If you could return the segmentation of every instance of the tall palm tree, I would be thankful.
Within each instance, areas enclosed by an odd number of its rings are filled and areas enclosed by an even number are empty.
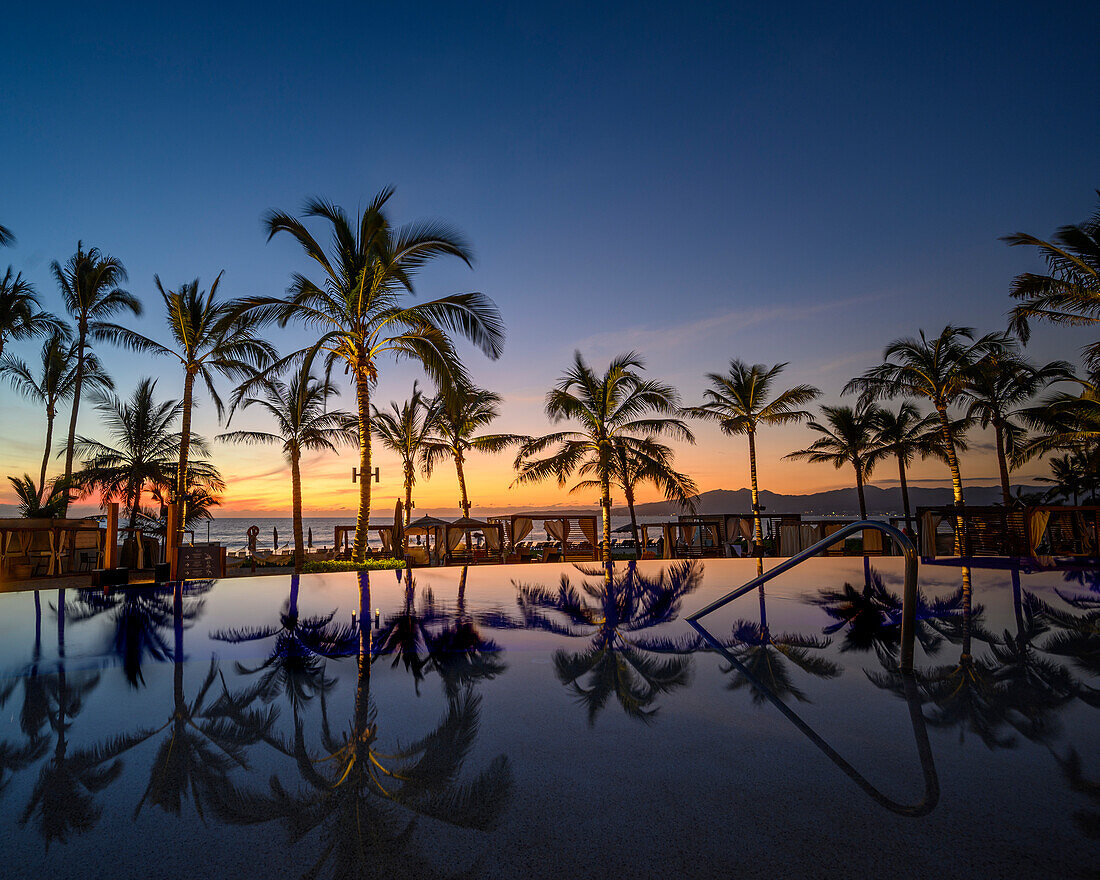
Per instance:
[[[301,221],[281,211],[271,211],[264,218],[269,240],[281,231],[292,235],[323,272],[320,284],[295,273],[286,298],[256,297],[245,300],[242,306],[266,319],[277,320],[282,327],[296,317],[321,334],[306,353],[307,363],[324,351],[328,369],[340,363],[354,377],[357,399],[361,478],[354,553],[357,562],[365,558],[370,507],[371,444],[370,393],[384,357],[417,360],[436,383],[464,380],[465,373],[449,332],[463,334],[493,360],[500,356],[504,337],[503,322],[493,301],[480,292],[457,294],[407,306],[404,294],[414,294],[412,279],[418,269],[438,256],[455,256],[470,266],[472,258],[469,246],[453,228],[439,222],[419,222],[396,228],[391,225],[386,206],[394,191],[385,188],[353,222],[342,208],[320,198],[306,202],[305,217],[325,219],[332,228],[332,246],[328,255]]]
[[[1052,457],[1049,461],[1051,477],[1035,477],[1037,481],[1052,484],[1046,495],[1049,500],[1059,498],[1078,507],[1081,496],[1095,479],[1090,482],[1090,475],[1082,458],[1069,454],[1058,457]]]
[[[856,407],[842,406],[822,406],[824,424],[812,419],[807,426],[822,435],[807,448],[790,453],[784,458],[793,459],[803,458],[813,462],[828,463],[839,469],[851,464],[855,472],[857,493],[861,519],[867,518],[864,484],[878,462],[889,454],[879,441],[876,430],[879,407],[861,402]]]
[[[171,344],[163,345],[120,325],[110,325],[102,331],[116,342],[138,351],[176,358],[184,370],[181,436],[176,474],[175,499],[180,509],[181,532],[185,521],[189,489],[187,479],[195,379],[201,378],[215,404],[219,417],[223,416],[224,408],[213,381],[216,372],[232,379],[243,379],[274,360],[275,352],[270,344],[256,336],[260,322],[256,317],[243,315],[230,302],[217,302],[217,293],[222,274],[220,272],[208,291],[200,290],[199,279],[183,284],[176,291],[166,291],[157,275],[154,280],[163,302]]]
[[[464,468],[467,454],[471,451],[495,453],[522,442],[524,438],[510,434],[476,434],[499,417],[499,406],[502,400],[500,394],[470,385],[460,385],[440,392],[431,404],[431,418],[428,427],[428,436],[424,438],[422,457],[426,476],[430,477],[436,464],[444,458],[450,458],[454,461],[460,490],[460,504],[464,516],[469,517],[470,511]]]
[[[50,332],[60,328],[60,322],[53,316],[41,310],[33,285],[19,273],[13,274],[13,269],[9,266],[0,282],[0,356],[3,355],[5,344],[10,340],[19,340],[32,337],[44,332]]]
[[[64,304],[75,325],[77,350],[77,373],[73,391],[73,404],[67,436],[64,478],[67,484],[72,480],[74,447],[79,409],[83,391],[84,363],[89,353],[90,342],[100,340],[109,336],[107,320],[120,313],[128,312],[138,317],[142,312],[141,302],[135,297],[119,287],[128,277],[122,262],[93,248],[85,251],[79,241],[77,251],[63,267],[55,260],[50,266],[61,292]]]
[[[758,547],[762,541],[762,530],[757,472],[756,437],[759,427],[795,423],[811,418],[811,414],[801,408],[821,395],[821,390],[806,383],[773,394],[776,377],[786,368],[787,362],[774,365],[748,364],[734,357],[726,374],[710,373],[706,375],[712,386],[704,391],[704,404],[690,409],[692,415],[719,422],[722,432],[730,436],[746,435],[748,439],[751,489],[754,520],[754,544]]]
[[[43,344],[40,353],[41,368],[36,375],[26,363],[10,354],[0,359],[0,372],[23,397],[45,408],[47,420],[45,444],[39,478],[39,495],[45,492],[47,467],[52,447],[54,423],[59,405],[70,398],[74,392],[76,381],[77,351],[67,332],[55,329]],[[84,362],[84,380],[88,387],[97,390],[112,388],[111,380],[102,369],[94,354],[89,353]]]
[[[1078,393],[1055,392],[1039,400],[1035,406],[1024,409],[1021,413],[1024,422],[1036,432],[1018,454],[1019,460],[1024,461],[1055,450],[1071,450],[1095,462],[1100,447],[1100,380],[1076,379],[1082,390]]]
[[[134,529],[141,514],[141,500],[146,491],[162,494],[175,484],[178,452],[182,437],[176,428],[182,405],[176,400],[157,401],[155,396],[156,380],[143,378],[126,401],[113,394],[97,394],[94,399],[101,423],[109,438],[109,444],[80,435],[76,440],[76,450],[84,464],[74,480],[78,489],[84,495],[98,490],[104,502],[114,499],[121,500],[129,518],[129,527]],[[216,469],[207,461],[193,458],[189,463],[189,481],[193,486],[219,492],[224,486]],[[199,455],[209,454],[205,439],[195,436],[191,441],[192,450]]]
[[[937,454],[942,447],[938,418],[931,416],[922,416],[918,408],[911,402],[903,402],[896,412],[884,407],[878,409],[874,422],[877,442],[885,454],[892,454],[897,458],[905,522],[912,530],[912,519],[907,480],[907,468],[916,456],[923,458]]]
[[[639,371],[645,368],[643,359],[633,351],[613,358],[603,376],[597,376],[577,350],[573,364],[546,397],[545,412],[554,424],[569,420],[579,425],[577,430],[561,431],[525,440],[516,457],[517,483],[535,482],[554,476],[562,487],[573,472],[600,481],[600,502],[603,518],[602,559],[605,566],[610,565],[611,504],[610,485],[615,476],[616,450],[621,446],[639,448],[655,435],[670,435],[694,443],[694,435],[680,418],[679,394],[670,385],[643,378]],[[556,447],[549,456],[535,457],[552,447]]]
[[[1032,399],[1050,383],[1073,379],[1072,365],[1064,361],[1056,361],[1040,366],[1031,363],[1007,346],[1001,351],[987,354],[973,366],[965,394],[968,401],[967,412],[968,417],[977,419],[982,428],[994,427],[1003,504],[1011,504],[1009,477],[1010,460],[1015,460],[1025,445],[1025,429],[1018,419],[1020,407]]]
[[[416,479],[416,474],[431,427],[433,408],[417,384],[414,380],[411,398],[399,404],[391,400],[390,411],[381,411],[372,404],[372,426],[382,446],[398,455],[401,459],[404,479],[405,502],[404,506],[405,526],[409,526],[413,509],[412,492]]]
[[[300,465],[302,453],[308,451],[338,451],[338,446],[355,443],[356,434],[347,427],[350,414],[340,411],[327,411],[326,399],[339,391],[328,383],[318,381],[303,368],[294,373],[286,383],[270,377],[263,379],[257,390],[263,396],[254,396],[246,390],[238,402],[242,408],[257,406],[271,416],[275,424],[275,432],[248,430],[230,432],[218,435],[217,439],[235,443],[280,445],[291,468],[291,485],[294,544],[294,569],[296,573],[301,571],[305,555],[302,519],[302,487]]]
[[[1048,274],[1023,273],[1016,277],[1009,293],[1022,302],[1010,311],[1010,328],[1025,344],[1029,339],[1030,321],[1039,320],[1067,326],[1094,326],[1100,323],[1100,210],[1082,224],[1061,226],[1049,242],[1023,232],[1002,238],[1011,246],[1036,247],[1047,264]],[[1092,371],[1100,371],[1100,342],[1087,346],[1084,351],[1086,362]]]
[[[929,339],[921,329],[918,338],[905,337],[894,340],[885,348],[882,363],[846,384],[844,393],[859,392],[863,402],[906,397],[927,399],[935,410],[939,420],[944,452],[951,472],[954,504],[958,507],[964,503],[962,479],[959,466],[956,424],[952,420],[949,409],[965,402],[965,394],[974,364],[984,356],[1002,350],[1007,340],[1003,334],[991,333],[976,339],[972,328],[947,325],[936,338]],[[961,550],[962,529],[958,527],[956,540]]]

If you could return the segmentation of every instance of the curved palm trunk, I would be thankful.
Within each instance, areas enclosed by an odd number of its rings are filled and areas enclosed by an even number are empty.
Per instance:
[[[624,486],[624,493],[628,508],[630,519],[632,532],[635,548],[635,555],[637,560],[641,560],[642,554],[639,531],[635,509],[635,505],[633,489],[628,486]]]
[[[371,476],[370,422],[369,403],[369,373],[364,365],[356,369],[356,387],[359,429],[360,456],[359,499],[353,555],[355,562],[363,562],[366,554],[371,496],[370,480]]]
[[[461,453],[455,453],[454,457],[459,485],[460,491],[461,506],[464,517],[469,517],[470,509],[470,504],[468,500],[466,484],[464,476],[463,461],[463,457]]]
[[[1010,486],[1010,479],[1004,440],[1004,426],[1000,420],[994,420],[995,436],[1003,503],[1007,506],[1011,503]]]
[[[52,445],[52,436],[55,417],[55,411],[52,405],[47,408],[47,427],[44,452],[43,458],[41,466],[38,497],[40,504],[44,495],[47,467]]]
[[[66,487],[71,480],[73,464],[73,452],[84,373],[85,352],[87,329],[86,323],[81,320],[78,333],[77,354],[77,362],[73,390],[73,400],[66,447],[64,479]],[[68,501],[68,492],[65,499],[63,513],[67,515]]]
[[[945,451],[947,457],[952,479],[953,499],[956,507],[961,508],[964,504],[961,476],[957,454],[945,404],[937,402],[936,407],[940,422]],[[964,521],[961,516],[956,516],[955,551],[957,556],[964,556],[964,543],[963,539]]]
[[[750,467],[751,494],[754,520],[753,547],[753,555],[757,553],[762,541],[762,525],[760,513],[755,442],[755,431],[749,430],[748,436]]]
[[[294,546],[294,570],[296,574],[301,572],[305,557],[302,515],[302,491],[300,469],[300,453],[295,449],[291,454],[292,486],[292,507]]]
[[[902,496],[904,516],[907,529],[913,532],[913,526],[906,474],[905,462],[901,455],[898,455],[900,485]]]
[[[183,401],[180,451],[177,469],[176,502],[178,510],[178,521],[179,530],[174,539],[173,547],[178,546],[182,543],[183,533],[186,527],[187,499],[188,488],[187,469],[190,440],[194,382],[195,374],[188,368],[185,378]]]
[[[413,466],[411,462],[406,462],[404,467],[405,475],[405,507],[404,514],[406,529],[411,522],[412,498],[412,489],[415,476]]]

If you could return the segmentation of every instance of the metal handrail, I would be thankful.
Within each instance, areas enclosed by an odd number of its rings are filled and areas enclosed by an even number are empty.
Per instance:
[[[902,532],[890,524],[869,520],[862,520],[850,524],[785,560],[773,568],[687,617],[687,622],[710,642],[709,634],[697,621],[701,618],[822,552],[827,548],[853,534],[869,528],[877,530],[888,536],[902,552],[905,561],[899,670],[906,673],[913,670],[917,595],[917,572],[918,558],[915,544]]]

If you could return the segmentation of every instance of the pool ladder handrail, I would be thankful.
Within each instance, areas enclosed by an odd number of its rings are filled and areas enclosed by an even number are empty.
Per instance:
[[[708,635],[696,621],[815,556],[851,535],[869,529],[875,529],[889,537],[902,552],[904,559],[904,578],[899,669],[902,673],[911,673],[913,669],[917,596],[917,572],[918,560],[916,548],[911,539],[893,525],[873,520],[862,520],[847,525],[818,542],[781,562],[773,568],[688,616],[686,621],[704,636]]]

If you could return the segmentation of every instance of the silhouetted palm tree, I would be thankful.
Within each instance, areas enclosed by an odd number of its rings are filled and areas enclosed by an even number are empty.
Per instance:
[[[1100,381],[1078,380],[1081,390],[1077,393],[1057,392],[1040,399],[1036,405],[1021,411],[1022,418],[1036,433],[1019,453],[1019,460],[1025,461],[1052,451],[1073,450],[1092,461],[1098,460],[1100,445]]]
[[[48,484],[48,491],[35,485],[32,475],[24,474],[21,478],[9,476],[9,480],[17,497],[20,516],[27,518],[42,518],[51,519],[63,517],[69,498],[69,491],[62,476]]]
[[[40,498],[46,487],[46,473],[52,445],[54,423],[59,405],[72,397],[76,382],[77,355],[75,346],[70,340],[68,331],[54,330],[43,344],[40,354],[40,369],[37,376],[25,362],[9,354],[0,360],[0,372],[23,397],[46,408],[47,423],[44,452],[40,471],[39,486]],[[94,354],[89,353],[84,360],[84,381],[88,387],[97,391],[111,388],[112,384]]]
[[[354,376],[357,398],[361,480],[354,553],[357,562],[365,558],[370,505],[371,442],[370,391],[379,374],[380,361],[386,357],[417,360],[436,383],[464,381],[465,375],[449,332],[461,333],[494,360],[502,350],[504,331],[500,315],[491,299],[480,293],[455,294],[423,303],[405,305],[403,293],[413,294],[412,279],[418,269],[438,256],[455,256],[470,265],[472,258],[469,246],[453,228],[439,222],[418,222],[397,229],[391,225],[386,208],[394,190],[385,188],[353,222],[342,208],[319,198],[306,202],[305,217],[325,219],[332,227],[333,244],[329,255],[301,221],[283,212],[271,211],[264,218],[269,240],[280,232],[290,233],[321,268],[324,280],[318,284],[296,273],[286,298],[256,297],[244,301],[244,306],[265,319],[273,319],[284,325],[295,317],[322,333],[306,354],[307,365],[317,353],[324,352],[328,369],[339,363]]]
[[[977,420],[983,429],[993,426],[998,462],[1003,504],[1011,504],[1009,469],[1025,446],[1025,428],[1019,421],[1022,405],[1031,400],[1049,384],[1074,378],[1071,365],[1064,361],[1056,361],[1040,366],[1034,365],[1021,356],[1007,345],[1003,350],[988,354],[974,364],[965,394],[968,401],[967,416]]]
[[[84,252],[82,242],[78,242],[77,251],[63,267],[55,260],[50,266],[60,289],[66,310],[73,320],[76,329],[77,363],[72,410],[66,442],[66,454],[64,478],[67,485],[72,482],[73,458],[79,408],[83,391],[84,363],[89,351],[90,342],[110,337],[108,319],[120,313],[128,312],[137,316],[141,316],[142,308],[140,300],[118,286],[127,280],[126,270],[118,259],[101,253],[96,247]]]
[[[564,574],[556,591],[539,585],[517,584],[517,603],[525,626],[565,636],[587,638],[591,643],[586,650],[572,654],[560,649],[553,655],[556,674],[586,708],[591,725],[613,696],[628,716],[649,724],[658,711],[657,697],[689,684],[691,671],[690,654],[699,646],[695,635],[682,639],[643,636],[641,632],[670,623],[678,616],[683,598],[698,588],[703,576],[701,564],[695,560],[679,563],[653,576],[641,574],[633,561],[617,574],[603,568],[577,566],[586,578],[578,590]]]
[[[1090,472],[1081,455],[1067,454],[1059,457],[1051,457],[1048,462],[1051,470],[1051,477],[1035,477],[1036,481],[1051,484],[1051,488],[1047,491],[1046,496],[1048,500],[1060,499],[1075,506],[1079,505],[1081,496],[1095,483],[1096,479]]]
[[[748,439],[752,501],[754,517],[754,544],[759,547],[762,537],[757,472],[756,435],[760,427],[796,423],[811,418],[811,413],[801,408],[821,395],[821,390],[805,383],[773,394],[775,379],[786,368],[787,362],[770,366],[759,364],[749,365],[738,359],[731,359],[728,374],[707,373],[711,387],[704,391],[705,403],[689,410],[695,416],[718,421],[723,432],[731,436],[746,435]]]
[[[257,382],[246,384],[235,402],[243,409],[256,405],[269,414],[275,422],[275,432],[248,430],[220,434],[217,439],[234,443],[279,445],[291,468],[291,487],[294,545],[294,571],[300,572],[304,563],[305,553],[302,519],[302,486],[300,466],[302,452],[310,451],[338,451],[338,446],[354,444],[357,434],[347,426],[351,414],[341,411],[327,411],[326,399],[339,392],[326,382],[320,382],[300,368],[285,383],[267,375]]]
[[[14,274],[10,265],[0,280],[0,355],[2,357],[6,343],[10,340],[22,340],[59,329],[64,324],[52,315],[41,310],[33,285],[18,273]]]
[[[605,566],[610,564],[611,505],[610,486],[615,477],[617,450],[621,448],[642,448],[655,436],[671,435],[693,443],[695,438],[680,417],[679,395],[670,385],[643,378],[639,371],[645,367],[643,359],[632,351],[614,358],[602,376],[597,376],[577,350],[573,363],[546,398],[545,412],[554,424],[567,421],[577,424],[577,430],[555,432],[538,438],[529,438],[522,444],[516,457],[517,483],[536,482],[554,476],[562,487],[576,470],[580,476],[599,480],[601,492],[600,503],[603,516],[602,560]],[[557,447],[549,456],[539,458],[534,457],[553,447]]]
[[[864,491],[864,482],[871,474],[877,463],[889,453],[881,443],[876,430],[878,407],[860,402],[855,408],[847,406],[822,406],[824,424],[812,419],[807,426],[822,435],[808,447],[788,454],[785,458],[792,459],[804,458],[811,462],[831,463],[837,470],[851,464],[855,472],[857,493],[861,519],[867,519],[867,509]]]
[[[933,455],[944,457],[940,427],[937,418],[933,416],[922,416],[916,406],[909,402],[903,402],[896,412],[884,407],[879,407],[874,419],[877,444],[885,454],[894,455],[898,462],[901,493],[906,524],[911,530],[913,526],[906,470],[917,455],[923,458]],[[960,438],[956,434],[956,445],[961,448]]]
[[[446,458],[451,458],[455,464],[460,492],[460,504],[464,516],[469,517],[470,511],[464,469],[467,454],[471,451],[496,453],[523,442],[524,438],[510,434],[477,434],[499,417],[499,406],[502,400],[500,394],[470,385],[458,385],[444,388],[430,404],[431,418],[427,436],[423,442],[422,458],[426,476],[430,477],[436,464]]]
[[[101,332],[116,342],[136,351],[175,358],[184,369],[184,379],[181,412],[182,418],[174,499],[178,505],[182,532],[190,488],[187,481],[195,380],[202,379],[221,417],[225,409],[214,384],[215,373],[234,379],[244,379],[274,360],[275,352],[271,345],[256,336],[261,321],[254,315],[241,314],[232,303],[216,301],[221,272],[208,291],[200,291],[198,279],[181,285],[176,291],[165,291],[158,276],[154,276],[155,284],[161,296],[171,343],[166,346],[120,325],[107,325]]]
[[[104,502],[119,499],[128,515],[130,529],[137,525],[142,512],[141,503],[144,492],[151,491],[155,497],[163,497],[176,484],[177,458],[182,436],[175,428],[182,406],[175,400],[157,401],[155,396],[156,380],[143,378],[126,401],[113,394],[97,394],[94,400],[101,424],[109,436],[109,444],[81,436],[76,439],[76,448],[83,465],[74,482],[82,494],[98,491]],[[188,463],[189,483],[193,488],[211,492],[221,491],[225,486],[217,470],[209,461],[192,457]],[[196,435],[191,438],[192,451],[199,455],[208,455],[208,448],[204,439]]]
[[[438,632],[429,628],[425,635],[426,646],[432,667],[441,677],[448,698],[457,698],[462,689],[480,681],[491,679],[503,673],[506,667],[502,659],[502,650],[496,642],[482,634],[478,625],[478,616],[467,611],[465,595],[467,582],[468,566],[462,566],[453,617],[446,619],[441,615],[438,619],[445,619],[445,624]]]
[[[1023,273],[1015,278],[1010,295],[1023,302],[1011,311],[1011,328],[1025,344],[1028,340],[1031,320],[1048,321],[1055,324],[1074,326],[1093,326],[1100,322],[1100,211],[1083,224],[1061,226],[1049,242],[1023,232],[1002,238],[1011,246],[1035,247],[1047,263],[1048,274]],[[1100,343],[1095,343],[1084,348],[1085,359],[1092,371],[1100,371]]]
[[[391,400],[390,411],[381,411],[372,404],[372,427],[383,447],[398,455],[401,459],[404,479],[404,514],[406,527],[411,521],[413,505],[412,491],[416,481],[416,472],[421,462],[425,443],[430,431],[433,412],[431,405],[414,380],[411,397],[400,404]]]

